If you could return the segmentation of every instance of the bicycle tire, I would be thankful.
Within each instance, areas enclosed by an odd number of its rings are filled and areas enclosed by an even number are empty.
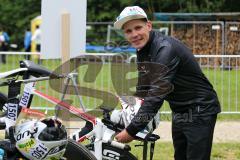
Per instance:
[[[0,92],[0,110],[2,110],[4,105],[7,101],[7,96],[4,94]]]
[[[128,151],[118,148],[115,147],[105,143],[103,143],[103,149],[102,153],[103,157],[102,160],[137,160],[137,159],[133,154]]]
[[[73,140],[69,139],[68,142],[66,149],[66,150],[63,157],[69,160],[97,160],[91,152],[90,150],[89,150],[84,146],[80,144]]]
[[[67,159],[68,160],[97,160],[91,152],[90,150],[89,150],[84,146],[80,144],[75,141],[71,140],[68,140],[68,142],[65,153],[64,152],[63,158]],[[26,158],[16,149],[14,152],[16,154],[13,154],[13,151],[7,151],[5,150],[5,154],[3,160],[14,159],[18,159],[20,158],[26,160],[28,159]],[[9,144],[10,141],[6,140],[1,140],[1,146],[6,147],[5,149],[10,149]]]
[[[3,107],[4,105],[7,101],[7,96],[4,94],[0,92],[0,116],[4,116]],[[5,123],[0,123],[0,130],[6,129],[4,128],[6,127]]]

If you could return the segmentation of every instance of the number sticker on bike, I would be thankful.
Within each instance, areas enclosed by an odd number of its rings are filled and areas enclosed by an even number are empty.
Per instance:
[[[25,85],[22,97],[21,98],[19,105],[23,107],[27,107],[28,104],[31,96],[32,90],[33,88],[34,90],[34,83],[32,82],[33,83],[29,83]]]
[[[31,151],[31,155],[37,159],[41,159],[45,157],[48,152],[48,150],[46,146],[40,143],[41,144],[37,144],[39,145],[32,150]]]
[[[10,120],[16,121],[17,118],[18,104],[10,103],[6,104],[8,105],[8,109],[7,118],[12,119]]]

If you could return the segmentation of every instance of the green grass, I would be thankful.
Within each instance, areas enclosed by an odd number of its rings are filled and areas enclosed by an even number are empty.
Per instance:
[[[225,71],[218,69],[215,70],[211,69],[205,69],[203,70],[206,75],[207,76],[217,92],[222,108],[222,111],[240,111],[237,107],[239,106],[240,102],[240,83],[239,85],[240,79],[240,70],[234,70],[228,71],[230,70],[223,70]]]
[[[240,123],[240,114],[218,114],[217,121],[239,121]],[[170,114],[162,114],[161,112],[160,117],[161,121],[171,121],[172,119],[172,115]]]

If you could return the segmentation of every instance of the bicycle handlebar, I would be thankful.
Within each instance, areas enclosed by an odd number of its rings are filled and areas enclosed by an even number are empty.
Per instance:
[[[0,83],[0,88],[1,86],[5,86],[10,85],[8,84],[12,81],[15,81],[17,83],[27,83],[41,81],[53,79],[59,79],[67,77],[63,75],[60,75],[57,77],[52,78],[51,76],[43,77],[28,79],[22,80],[18,80],[14,78],[10,79],[9,79],[6,81]]]
[[[115,141],[112,140],[112,141],[107,142],[112,146],[125,150],[130,151],[131,149],[131,147],[129,145],[125,144]]]
[[[0,80],[2,78],[6,78],[15,76],[23,73],[24,72],[25,72],[29,69],[25,68],[19,68],[17,69],[13,69],[13,70],[1,73],[0,74]]]
[[[134,137],[136,140],[145,141],[149,141],[153,142],[158,140],[159,139],[161,138],[157,135],[150,132],[140,132]],[[103,120],[102,118],[102,121],[107,127],[108,128],[116,132],[121,132],[125,127],[119,124],[116,124],[109,119],[104,118]]]

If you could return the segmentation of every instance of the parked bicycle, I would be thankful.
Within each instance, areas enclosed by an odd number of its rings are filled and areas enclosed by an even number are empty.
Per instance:
[[[82,107],[75,107],[65,102],[64,101],[68,86],[71,81],[75,87],[75,91],[81,102],[81,97],[78,90],[75,80],[76,73],[71,73],[66,76],[61,76],[53,74],[48,70],[29,61],[23,61],[20,66],[21,68],[15,70],[0,74],[0,78],[7,77],[19,76],[19,75],[23,76],[23,80],[19,80],[16,78],[10,78],[4,85],[9,85],[9,91],[16,89],[16,86],[23,83],[26,83],[21,100],[14,103],[21,107],[25,107],[29,108],[31,106],[31,102],[34,95],[38,96],[56,105],[56,114],[57,116],[59,111],[64,110],[87,122],[85,128],[80,128],[70,135],[71,138],[78,142],[81,142],[87,139],[91,142],[85,146],[87,147],[82,150],[83,146],[78,143],[74,143],[73,141],[68,141],[71,147],[66,149],[66,154],[70,154],[74,147],[76,152],[80,154],[85,154],[86,148],[92,152],[98,160],[110,159],[123,160],[136,160],[137,158],[130,152],[131,148],[129,145],[117,142],[114,139],[115,134],[121,131],[125,127],[121,125],[113,122],[111,119],[109,107],[101,107],[103,115],[102,119],[95,117],[86,113],[83,105],[79,105]],[[52,78],[65,78],[66,82],[64,86],[61,100],[45,94],[35,89],[35,82],[49,79]],[[159,139],[159,136],[155,135],[150,132],[142,131],[137,134],[135,138],[143,143],[143,145],[137,145],[139,146],[143,146],[143,160],[147,160],[148,144],[150,142],[150,159],[153,159],[153,155],[154,151],[155,141]],[[8,108],[7,117],[17,117],[10,110],[8,105]],[[19,93],[14,95],[8,94],[8,104],[12,98],[18,96],[20,92]],[[6,122],[6,128],[9,128],[8,124]],[[15,106],[15,111],[19,110]],[[31,79],[30,75],[35,77]],[[11,90],[10,86],[14,86]],[[74,155],[75,158],[79,156]],[[75,149],[79,147],[80,149]]]

